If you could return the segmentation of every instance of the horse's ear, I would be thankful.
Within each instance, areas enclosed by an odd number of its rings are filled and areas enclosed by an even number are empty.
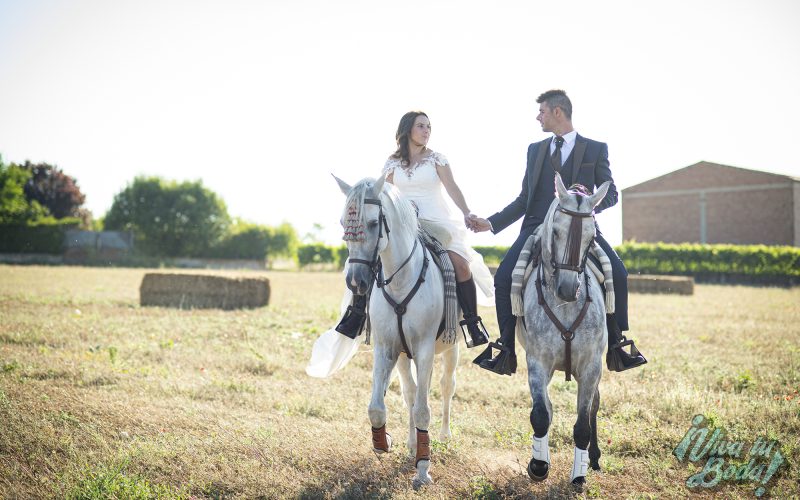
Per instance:
[[[337,182],[342,192],[347,196],[350,192],[352,190],[352,186],[349,185],[345,182],[337,177],[333,174],[331,174]]]
[[[607,193],[611,183],[611,181],[606,181],[596,190],[594,194],[590,196],[589,201],[592,207],[593,208],[597,206],[603,199]]]
[[[566,187],[564,186],[563,182],[559,173],[555,173],[555,184],[557,195],[560,201],[562,199],[569,199],[569,194]]]
[[[377,197],[379,197],[382,191],[386,176],[386,173],[383,173],[380,177],[375,183],[373,187],[374,195]]]

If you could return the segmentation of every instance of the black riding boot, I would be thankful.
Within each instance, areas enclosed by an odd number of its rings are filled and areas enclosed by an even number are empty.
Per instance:
[[[612,315],[607,315],[608,345],[608,349],[606,359],[608,370],[620,372],[648,363],[647,361],[637,348],[632,340],[627,340],[620,329],[614,316]],[[623,348],[630,345],[630,353],[626,352]]]
[[[347,310],[339,323],[335,328],[336,331],[354,340],[360,333],[366,321],[366,295],[354,295],[353,305],[347,307]]]
[[[457,282],[456,287],[458,300],[462,310],[464,319],[460,323],[467,347],[471,348],[476,346],[485,344],[489,341],[489,337],[483,324],[480,316],[477,315],[477,304],[476,287],[473,279],[462,282]]]
[[[473,363],[478,364],[480,367],[502,375],[510,375],[516,372],[517,360],[515,352],[515,328],[513,325],[502,332],[500,338],[495,342],[491,342],[485,351],[472,361]],[[492,358],[492,347],[499,351],[497,355]]]

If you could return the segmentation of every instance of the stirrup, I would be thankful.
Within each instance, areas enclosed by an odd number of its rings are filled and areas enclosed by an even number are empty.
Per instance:
[[[366,321],[366,311],[360,308],[356,308],[350,304],[347,309],[343,317],[339,323],[335,328],[335,330],[349,338],[354,339],[360,334]]]
[[[485,369],[501,375],[511,375],[516,372],[516,364],[517,366],[516,354],[512,352],[510,348],[498,342],[490,342],[486,350],[473,360],[474,363]],[[499,352],[494,358],[492,355],[492,348],[496,348]]]
[[[474,315],[469,318],[465,318],[459,322],[467,347],[470,348],[488,343],[489,341],[489,336],[480,316]],[[478,331],[473,335],[473,329]]]
[[[647,360],[641,353],[635,345],[633,340],[629,340],[622,336],[622,340],[609,346],[606,357],[607,366],[610,371],[620,372],[646,364]],[[630,354],[622,348],[630,346]]]

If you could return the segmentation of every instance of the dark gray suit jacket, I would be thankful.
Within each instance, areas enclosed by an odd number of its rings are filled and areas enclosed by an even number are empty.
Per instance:
[[[562,179],[566,186],[577,183],[582,184],[592,191],[607,180],[612,182],[605,197],[595,209],[596,214],[618,202],[618,195],[609,166],[607,144],[577,135],[572,153],[572,162],[567,162],[562,169],[562,175],[569,177]],[[549,158],[551,138],[531,144],[528,149],[526,170],[519,196],[506,207],[488,218],[492,225],[492,232],[496,234],[524,216],[537,216],[542,220],[546,214],[532,214],[533,199],[544,161]]]

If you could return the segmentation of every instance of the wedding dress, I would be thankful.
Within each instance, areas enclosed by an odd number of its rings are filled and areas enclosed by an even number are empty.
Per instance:
[[[413,166],[404,169],[400,159],[388,158],[383,170],[386,175],[392,174],[394,184],[404,197],[414,202],[419,209],[419,218],[442,229],[449,236],[449,241],[442,241],[444,247],[467,260],[476,285],[478,302],[481,306],[494,307],[493,277],[484,262],[482,256],[469,245],[469,233],[461,217],[455,215],[446,202],[444,188],[436,170],[437,166],[449,165],[445,155],[431,151]],[[314,377],[327,378],[345,366],[358,350],[361,339],[350,339],[331,328],[320,336],[313,346],[311,359],[306,369],[307,374]],[[342,315],[352,297],[351,292],[346,289],[342,304]]]
[[[494,306],[494,295],[493,278],[481,255],[476,252],[469,244],[469,234],[462,217],[454,215],[446,201],[443,185],[438,175],[436,167],[450,165],[444,155],[431,151],[419,163],[407,168],[403,168],[400,159],[389,158],[384,167],[384,173],[393,175],[393,184],[399,189],[403,196],[416,204],[419,211],[419,218],[433,223],[447,230],[451,238],[449,242],[443,242],[446,249],[455,252],[469,262],[471,271],[478,291],[478,303],[483,306]]]

